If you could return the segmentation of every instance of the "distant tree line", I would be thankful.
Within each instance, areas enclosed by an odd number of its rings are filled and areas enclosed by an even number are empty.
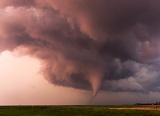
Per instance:
[[[134,105],[160,105],[160,102],[155,102],[157,103],[137,103]]]

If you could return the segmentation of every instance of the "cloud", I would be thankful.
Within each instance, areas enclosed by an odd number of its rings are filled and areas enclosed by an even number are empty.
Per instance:
[[[30,7],[35,6],[36,2],[35,0],[22,0],[24,1],[20,0],[11,0],[5,1],[7,0],[1,0],[0,8],[4,8],[8,6],[20,7],[24,6],[22,7]]]
[[[118,91],[139,91],[144,92],[155,91],[159,91],[159,84],[157,83],[159,75],[158,68],[159,70],[159,40],[160,20],[159,0],[152,1],[150,0],[130,0],[132,1],[124,0],[98,0],[100,1],[94,0],[66,0],[62,2],[62,0],[45,0],[47,1],[37,0],[23,1],[17,0],[13,1],[11,0],[7,1],[1,0],[0,13],[1,17],[0,22],[0,51],[9,50],[11,51],[18,50],[23,54],[27,54],[42,60],[44,64],[43,74],[47,80],[56,85],[76,88],[80,89],[93,90],[93,95],[96,95],[99,89],[103,90]]]
[[[160,86],[158,82],[159,82],[159,76],[160,74],[158,68],[159,70],[159,64],[152,64],[148,65],[148,64],[137,63],[133,61],[128,61],[124,63],[119,63],[118,69],[117,69],[115,74],[123,75],[126,77],[122,78],[122,77],[118,79],[117,77],[115,80],[108,80],[104,81],[103,87],[101,89],[113,91],[124,91],[129,92],[127,91],[134,92],[138,92],[147,93],[152,91],[153,92],[159,92],[159,86]],[[117,76],[112,74],[111,76],[115,77]],[[126,71],[126,65],[127,67],[127,68],[129,71]],[[123,72],[124,69],[126,72]],[[124,75],[127,74],[126,76]]]

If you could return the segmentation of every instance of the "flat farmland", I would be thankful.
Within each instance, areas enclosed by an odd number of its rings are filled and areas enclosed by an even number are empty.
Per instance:
[[[150,105],[152,106],[137,106],[131,105],[133,106],[0,106],[0,116],[160,116],[160,106]]]

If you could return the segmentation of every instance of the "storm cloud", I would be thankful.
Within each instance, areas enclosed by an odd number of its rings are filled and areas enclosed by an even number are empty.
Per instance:
[[[152,91],[160,92],[160,83],[159,85],[160,75],[159,71],[160,65],[160,38],[160,10],[159,6],[160,2],[159,0],[150,1],[152,0],[94,0],[36,0],[1,0],[0,4],[0,51],[10,50],[11,51],[18,50],[21,54],[35,57],[41,60],[44,64],[43,73],[44,77],[50,82],[58,86],[71,87],[79,89],[92,90],[93,92],[93,96],[97,94],[98,90],[113,91],[149,92]]]

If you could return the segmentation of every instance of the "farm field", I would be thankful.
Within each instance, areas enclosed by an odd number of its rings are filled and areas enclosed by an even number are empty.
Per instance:
[[[160,116],[160,106],[136,106],[132,105],[134,106],[0,106],[0,116]]]

